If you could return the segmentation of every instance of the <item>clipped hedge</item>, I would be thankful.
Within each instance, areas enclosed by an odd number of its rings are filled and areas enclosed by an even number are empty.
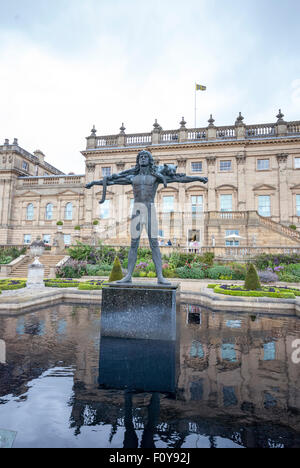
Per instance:
[[[214,287],[214,292],[218,294],[228,295],[232,296],[253,297],[265,297],[276,298],[291,299],[295,299],[296,295],[292,292],[269,292],[261,290],[253,290],[247,291],[231,289],[222,289],[220,285],[218,285]]]

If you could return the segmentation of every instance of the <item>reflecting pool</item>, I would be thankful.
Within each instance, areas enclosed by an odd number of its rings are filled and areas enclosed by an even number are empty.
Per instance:
[[[13,447],[88,447],[127,448],[144,447],[169,448],[216,447],[300,447],[300,364],[293,357],[295,340],[300,340],[300,320],[294,317],[235,314],[210,311],[195,304],[182,304],[180,312],[180,329],[177,342],[163,342],[136,340],[126,340],[104,337],[100,339],[100,308],[93,306],[63,304],[15,317],[0,317],[0,431],[15,434]]]

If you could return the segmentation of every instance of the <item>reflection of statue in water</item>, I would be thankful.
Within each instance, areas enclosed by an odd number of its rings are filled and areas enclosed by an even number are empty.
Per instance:
[[[95,185],[103,185],[103,195],[101,203],[105,202],[106,185],[133,185],[134,201],[133,213],[131,223],[131,246],[128,258],[128,274],[118,283],[131,283],[133,273],[137,259],[137,253],[143,226],[146,228],[158,279],[158,283],[163,284],[169,284],[162,275],[162,263],[160,251],[158,245],[158,225],[154,201],[157,190],[160,183],[166,185],[173,182],[186,183],[197,181],[207,183],[207,178],[186,175],[181,173],[177,174],[172,166],[168,169],[168,165],[160,166],[155,165],[152,155],[149,151],[142,150],[138,153],[135,167],[134,168],[119,174],[114,174],[102,180],[94,181],[86,185],[88,189]]]
[[[160,394],[156,392],[152,394],[150,403],[148,407],[148,420],[143,433],[141,443],[141,448],[155,448],[154,439],[154,435],[156,427],[157,426],[160,412]],[[125,417],[124,419],[125,431],[123,447],[126,448],[138,448],[138,439],[135,431],[134,426],[132,419],[132,393],[129,391],[125,391]]]

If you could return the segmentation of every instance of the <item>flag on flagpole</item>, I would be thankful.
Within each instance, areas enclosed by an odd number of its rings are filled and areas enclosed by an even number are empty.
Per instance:
[[[196,92],[198,90],[202,90],[202,91],[206,90],[206,86],[201,85],[196,83]]]

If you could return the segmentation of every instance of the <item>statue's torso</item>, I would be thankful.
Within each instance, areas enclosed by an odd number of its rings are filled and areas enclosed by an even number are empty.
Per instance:
[[[145,175],[139,174],[134,176],[132,180],[132,184],[134,196],[134,201],[142,203],[150,203],[154,202],[154,197],[155,199],[156,192],[158,185],[157,180],[154,176],[150,175]]]

